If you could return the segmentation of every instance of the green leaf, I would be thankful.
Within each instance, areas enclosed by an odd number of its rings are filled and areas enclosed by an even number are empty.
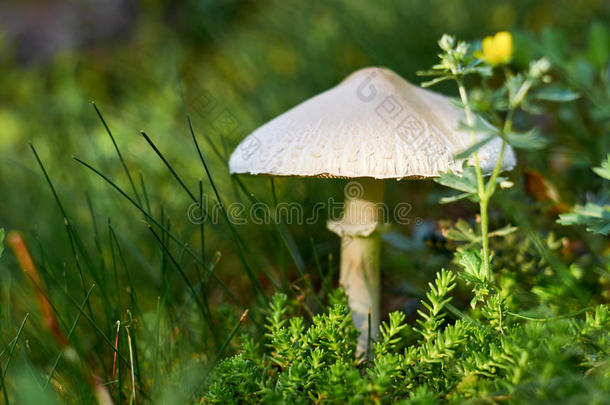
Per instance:
[[[458,175],[452,172],[448,172],[442,173],[440,177],[434,179],[434,181],[442,185],[465,193],[474,194],[478,194],[478,188],[475,170],[473,166],[465,166],[463,170],[462,175]]]
[[[444,236],[448,239],[455,241],[464,242],[474,242],[478,240],[478,238],[474,231],[468,222],[464,219],[460,218],[457,222],[454,227],[449,229]]]
[[[488,77],[492,76],[493,72],[493,68],[491,65],[484,63],[484,61],[480,59],[475,59],[464,68],[463,74],[479,74],[484,77]]]
[[[442,197],[439,201],[439,203],[444,204],[452,203],[453,202],[468,198],[473,198],[478,201],[478,197],[476,194],[472,193],[460,193],[462,194],[451,195],[453,196]]]
[[[547,139],[540,135],[537,129],[534,128],[526,132],[508,132],[504,134],[504,138],[508,144],[516,148],[534,150],[540,149],[545,147],[548,143]]]
[[[458,242],[467,242],[467,247],[475,243],[479,243],[481,239],[480,235],[477,235],[473,229],[467,221],[460,218],[455,225],[455,226],[445,230],[443,234],[447,239]],[[489,237],[503,237],[512,233],[518,230],[518,228],[511,225],[506,226],[495,230],[489,233]]]
[[[493,70],[492,66],[487,65],[485,66],[478,66],[473,68],[469,68],[465,69],[465,74],[468,73],[477,73],[484,77],[488,77],[492,76],[493,72]]]
[[[455,255],[456,261],[463,267],[463,275],[469,281],[483,283],[486,281],[484,265],[480,250],[477,247],[469,250],[462,249],[458,249]]]
[[[546,111],[545,107],[542,106],[537,104],[526,98],[521,104],[521,109],[526,112],[533,115],[541,115],[545,113]]]
[[[603,206],[593,203],[588,203],[584,206],[576,205],[572,213],[561,214],[558,223],[565,225],[587,225],[587,231],[598,234],[607,235],[610,233],[610,205]]]
[[[474,297],[471,301],[470,304],[473,309],[475,308],[477,303],[485,300],[485,297],[490,293],[490,287],[487,281],[482,255],[480,250],[477,246],[470,249],[458,249],[455,254],[455,259],[457,262],[463,269],[459,276],[466,281],[466,283],[473,286]]]
[[[423,87],[430,87],[438,83],[451,79],[451,76],[445,75],[444,75],[428,81],[422,82],[421,85]]]
[[[518,230],[518,228],[514,226],[510,225],[506,225],[506,226],[495,230],[489,233],[489,237],[506,236]]]
[[[494,126],[486,120],[479,116],[475,116],[475,120],[474,125],[470,126],[468,124],[461,121],[458,124],[458,129],[465,131],[472,131],[476,133],[490,135],[498,135],[500,131]]]
[[[4,233],[4,229],[2,228],[0,228],[0,256],[1,258],[4,248],[4,242],[3,244],[5,234]]]
[[[472,201],[477,202],[479,201],[478,186],[475,169],[473,166],[464,164],[464,166],[461,176],[452,172],[446,172],[441,174],[439,178],[434,178],[434,182],[445,186],[463,192],[459,194],[443,197],[438,201],[442,204],[445,204],[467,198],[471,198]],[[495,182],[499,184],[508,179],[499,176]]]
[[[610,154],[608,154],[605,161],[602,162],[600,167],[596,167],[592,169],[596,174],[605,179],[610,180]]]
[[[560,86],[546,86],[546,87],[539,89],[532,93],[532,98],[540,100],[558,102],[566,102],[575,100],[579,98],[580,94],[571,91],[571,90],[559,87]]]
[[[474,153],[479,149],[484,146],[490,141],[494,138],[494,135],[488,135],[468,148],[461,152],[460,152],[454,156],[454,159],[458,160],[467,158],[468,157]]]
[[[606,235],[610,234],[610,205],[600,205],[589,201],[586,205],[576,205],[571,213],[561,214],[557,222],[563,225],[587,225],[587,231],[598,234]],[[610,180],[610,154],[608,154],[605,161],[602,162],[600,167],[596,167],[592,169],[596,174],[605,179]]]

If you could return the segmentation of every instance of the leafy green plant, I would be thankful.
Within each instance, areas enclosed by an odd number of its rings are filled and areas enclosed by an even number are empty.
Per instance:
[[[450,292],[457,286],[455,273],[443,270],[437,274],[435,282],[430,284],[418,322],[419,328],[411,329],[405,322],[405,314],[394,311],[380,328],[379,341],[374,344],[374,357],[371,362],[361,361],[355,355],[357,332],[353,326],[345,298],[340,290],[333,292],[339,299],[334,299],[327,312],[315,316],[307,328],[302,317],[287,317],[288,313],[297,309],[283,294],[276,294],[270,302],[266,325],[265,344],[259,344],[252,338],[244,336],[240,353],[221,362],[203,399],[204,403],[263,403],[268,402],[313,403],[412,403],[476,399],[495,402],[533,400],[550,401],[558,399],[602,403],[610,374],[610,312],[607,306],[600,306],[587,313],[584,320],[563,317],[536,319],[510,315],[503,320],[502,313],[507,314],[505,300],[497,294],[487,298],[480,314],[459,314],[458,319],[447,321]],[[549,383],[558,391],[547,388]],[[571,384],[570,390],[561,384]]]
[[[506,65],[512,55],[512,36],[508,32],[497,33],[493,39],[488,37],[482,42],[491,41],[490,45],[483,48],[483,53],[472,52],[472,45],[462,41],[456,41],[453,36],[445,35],[438,41],[442,52],[439,56],[440,62],[427,71],[420,71],[420,75],[433,77],[431,81],[424,82],[422,86],[429,86],[448,80],[454,81],[458,87],[461,105],[465,112],[466,122],[461,125],[471,133],[472,146],[455,157],[464,158],[473,157],[473,165],[466,166],[462,174],[446,173],[436,180],[439,184],[458,190],[461,194],[441,200],[445,204],[466,198],[479,203],[483,278],[489,284],[492,280],[491,253],[489,247],[489,204],[499,184],[508,184],[500,175],[507,145],[517,148],[530,149],[538,149],[546,145],[546,141],[535,128],[520,131],[514,128],[515,113],[520,109],[525,111],[540,112],[541,108],[536,103],[541,100],[570,101],[579,96],[567,90],[545,86],[551,79],[548,73],[551,64],[544,58],[531,62],[528,69],[522,72],[512,72]],[[501,140],[501,147],[498,159],[487,181],[484,177],[477,150],[498,136]],[[466,76],[477,76],[482,85],[476,90],[480,97],[474,104],[465,83]],[[493,76],[495,68],[502,67],[502,85],[495,88],[488,84],[487,80]],[[494,39],[502,34],[503,43],[493,44]],[[486,106],[475,111],[475,106]]]

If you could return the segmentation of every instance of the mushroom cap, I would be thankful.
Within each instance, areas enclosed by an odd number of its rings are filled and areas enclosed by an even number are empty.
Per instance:
[[[297,105],[257,129],[241,142],[231,156],[229,166],[231,173],[265,174],[279,176],[334,177],[340,178],[371,177],[379,179],[393,178],[397,179],[438,177],[442,172],[451,171],[460,174],[463,161],[454,160],[454,156],[473,144],[470,131],[458,130],[459,121],[465,122],[465,112],[452,104],[449,98],[411,84],[389,69],[372,67],[356,71],[336,86]],[[501,140],[495,137],[477,151],[483,173],[490,173],[499,157]],[[502,170],[511,170],[515,164],[514,151],[507,145],[502,164]]]

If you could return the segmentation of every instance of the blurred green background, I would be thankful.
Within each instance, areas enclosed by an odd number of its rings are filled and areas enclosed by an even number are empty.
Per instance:
[[[181,231],[187,221],[188,199],[138,132],[144,129],[195,191],[204,175],[185,123],[185,110],[191,115],[196,132],[207,135],[226,158],[241,139],[258,126],[301,101],[334,85],[357,68],[373,65],[389,67],[411,81],[420,82],[415,72],[436,62],[437,40],[445,31],[465,40],[476,40],[502,29],[512,30],[517,37],[516,53],[532,54],[531,43],[518,37],[542,39],[561,33],[564,47],[586,48],[588,26],[609,19],[610,5],[602,0],[576,2],[566,1],[403,1],[236,1],[232,0],[144,1],[113,0],[102,6],[94,2],[44,1],[5,1],[0,8],[1,35],[0,84],[0,193],[1,197],[0,222],[5,228],[34,231],[47,244],[63,244],[63,222],[27,143],[34,143],[56,186],[76,217],[88,219],[87,191],[102,222],[110,215],[119,230],[125,230],[126,241],[137,247],[140,228],[134,214],[108,186],[71,159],[75,155],[94,165],[120,184],[129,187],[113,147],[90,103],[97,102],[136,178],[143,174],[153,205],[158,210],[162,205]],[[279,178],[276,185],[279,200],[311,202],[341,194],[341,182]],[[432,219],[440,207],[426,203],[429,183],[403,183],[390,186],[389,200],[414,202],[414,218]],[[202,141],[216,181],[229,202],[236,200],[225,163]],[[268,180],[244,180],[255,185],[259,199],[271,202]],[[293,230],[320,239],[333,239],[321,223],[309,229]],[[601,156],[577,156],[585,170],[600,160]],[[533,164],[544,169],[550,162],[537,159]],[[208,248],[214,253],[219,242],[211,238]],[[456,93],[449,85],[434,90]]]
[[[156,313],[159,296],[169,318],[178,319],[186,294],[184,285],[151,235],[140,213],[102,180],[72,159],[74,155],[93,165],[131,194],[131,188],[111,141],[91,104],[95,102],[113,133],[141,194],[143,179],[154,216],[171,222],[172,231],[199,252],[201,244],[199,226],[190,223],[187,215],[191,200],[138,132],[144,130],[194,193],[203,178],[203,192],[213,201],[212,190],[190,138],[185,116],[189,113],[213,177],[225,203],[249,200],[228,174],[226,160],[238,142],[257,127],[296,104],[338,83],[354,70],[366,66],[387,66],[414,83],[420,82],[415,72],[436,63],[437,41],[444,32],[474,42],[499,30],[510,30],[515,36],[515,64],[525,63],[533,56],[547,55],[558,68],[560,79],[592,97],[558,109],[554,118],[543,116],[536,122],[552,142],[549,150],[519,156],[519,168],[510,178],[522,186],[525,168],[540,170],[570,203],[581,199],[586,190],[601,185],[588,169],[599,162],[607,151],[607,109],[589,100],[604,98],[607,76],[596,74],[607,61],[610,50],[607,26],[610,16],[610,2],[599,0],[485,1],[472,0],[386,1],[340,0],[329,1],[145,0],[79,1],[6,1],[0,3],[0,228],[22,231],[61,314],[75,311],[52,286],[62,286],[81,302],[78,266],[62,216],[30,148],[33,143],[71,219],[80,229],[85,248],[97,252],[84,276],[88,286],[96,276],[111,277],[112,262],[107,225],[111,221],[125,255],[125,269],[121,268],[118,290],[105,282],[90,298],[98,304],[111,296],[119,301],[132,293],[127,285],[128,271],[135,282],[140,309],[135,318]],[[439,206],[436,202],[442,190],[431,182],[390,183],[387,198],[390,206],[404,200],[413,205],[412,224],[395,226],[384,249],[385,309],[409,308],[418,289],[439,267],[448,265],[451,255],[434,244],[438,234],[434,220],[472,214],[471,208]],[[300,275],[290,255],[308,272],[313,272],[316,254],[326,272],[330,253],[337,265],[339,242],[322,221],[309,226],[279,225],[289,250],[271,225],[236,226],[247,259],[267,291],[275,289],[263,272],[299,283]],[[216,251],[223,255],[214,271],[236,295],[251,303],[252,293],[229,229],[223,221],[217,226],[206,225],[204,259],[212,262]],[[12,255],[6,252],[0,265],[3,342],[15,335],[15,324],[27,312],[36,312],[32,293]],[[332,196],[341,198],[343,181],[281,178],[273,183],[278,201],[298,201],[309,207]],[[274,198],[269,178],[241,178],[258,200],[273,204]],[[101,316],[101,330],[111,337],[115,319],[124,319],[128,305],[114,305]],[[211,281],[206,290],[212,306],[229,302],[222,289]],[[178,247],[171,245],[190,277],[195,278],[195,263]],[[35,352],[38,363],[47,365],[54,350]],[[32,343],[44,340],[45,330],[27,331]],[[448,84],[434,89],[453,96],[456,90]],[[103,351],[104,343],[91,338],[88,344]],[[234,319],[241,312],[227,308],[227,319]],[[186,346],[174,349],[192,358]],[[108,362],[112,354],[106,353],[100,362]],[[591,115],[605,119],[592,122]],[[545,228],[553,229],[551,218]]]

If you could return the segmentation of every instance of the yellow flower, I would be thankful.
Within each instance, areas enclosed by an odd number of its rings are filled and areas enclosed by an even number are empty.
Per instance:
[[[493,65],[505,63],[509,61],[511,57],[513,49],[513,39],[511,33],[507,31],[501,31],[492,36],[485,37],[482,42],[482,51],[478,51],[474,53],[474,56],[487,62]]]

